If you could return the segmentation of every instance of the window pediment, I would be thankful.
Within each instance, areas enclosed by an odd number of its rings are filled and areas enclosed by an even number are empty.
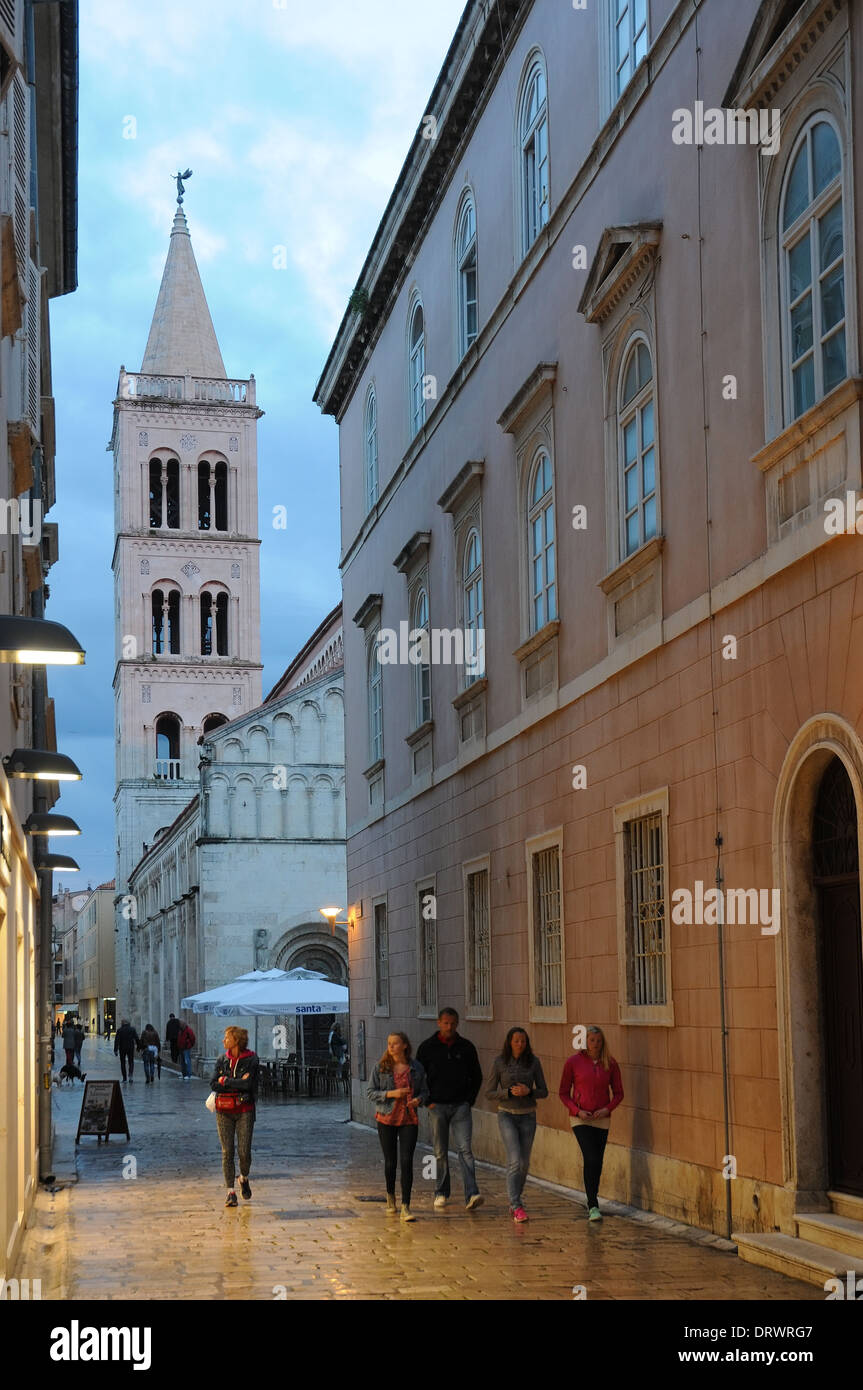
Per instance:
[[[600,323],[604,321],[646,268],[654,261],[661,237],[662,222],[653,222],[606,228],[601,237],[578,308],[589,323]]]
[[[439,498],[437,504],[444,511],[454,515],[458,512],[479,482],[483,475],[485,466],[484,460],[470,460],[462,468]]]
[[[431,537],[430,531],[418,531],[412,536],[399,553],[393,562],[394,567],[408,578],[427,558]]]
[[[540,362],[505,408],[497,422],[501,429],[506,433],[518,435],[521,431],[525,421],[537,408],[546,396],[550,405],[552,387],[556,378],[557,363]]]
[[[382,605],[382,594],[369,594],[355,614],[352,621],[363,630],[367,629],[375,620],[379,619]]]
[[[786,0],[774,0],[765,5],[752,28],[737,68],[722,103],[725,108],[761,109],[773,100],[833,20],[847,7],[846,0],[799,0],[796,5]]]

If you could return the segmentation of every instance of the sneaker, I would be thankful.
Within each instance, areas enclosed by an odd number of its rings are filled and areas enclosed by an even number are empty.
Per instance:
[[[248,1178],[240,1176],[240,1192],[244,1200],[250,1200],[252,1193],[251,1187]]]
[[[225,1204],[226,1207],[238,1207],[238,1199],[235,1191],[232,1190],[227,1193]]]
[[[482,1204],[484,1199],[479,1193],[474,1193],[468,1200],[466,1204],[466,1210],[474,1210]]]
[[[520,1224],[528,1221],[528,1216],[525,1210],[521,1205],[512,1211],[513,1220],[517,1223]]]
[[[602,1214],[598,1206],[596,1206],[589,1209],[588,1219],[591,1221],[597,1221],[602,1220]]]
[[[402,1221],[407,1222],[415,1222],[417,1218],[411,1213],[409,1206],[402,1204],[400,1215]]]
[[[393,1195],[387,1194],[386,1201],[386,1213],[388,1217],[395,1217],[398,1213],[395,1196]]]
[[[434,1207],[437,1209],[441,1209],[446,1207],[448,1203],[448,1198],[444,1195],[440,1194],[435,1196],[434,1201]]]

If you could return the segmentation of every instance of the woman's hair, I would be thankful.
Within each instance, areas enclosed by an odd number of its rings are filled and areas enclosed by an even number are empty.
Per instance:
[[[512,1045],[512,1039],[515,1033],[521,1033],[525,1037],[526,1043],[525,1049],[521,1055],[527,1062],[531,1062],[534,1056],[531,1046],[529,1036],[525,1028],[518,1026],[513,1026],[507,1033],[503,1046],[501,1055],[506,1063],[510,1062],[513,1056]]]
[[[387,1047],[378,1064],[379,1071],[392,1073],[394,1070],[394,1061]],[[407,1035],[403,1032],[397,1031],[393,1031],[388,1036],[395,1036],[401,1039],[404,1044],[405,1050],[405,1061],[409,1063],[411,1059],[412,1053],[411,1043]]]
[[[248,1032],[246,1029],[234,1026],[230,1026],[225,1029],[225,1037],[231,1039],[231,1045],[238,1047],[239,1051],[246,1050],[248,1043]]]
[[[147,1023],[145,1027],[144,1031],[155,1031],[154,1027],[153,1027],[152,1023]]]
[[[600,1063],[605,1070],[608,1070],[613,1059],[611,1055],[605,1035],[602,1029],[595,1025],[590,1025],[587,1030],[587,1034],[594,1033],[598,1033],[602,1039],[602,1047],[599,1056]],[[580,1050],[588,1055],[587,1047]]]

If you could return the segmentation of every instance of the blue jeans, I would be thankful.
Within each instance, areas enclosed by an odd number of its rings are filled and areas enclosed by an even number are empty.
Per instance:
[[[155,1072],[156,1062],[156,1056],[145,1047],[142,1055],[145,1075],[148,1080],[153,1081]]]
[[[507,1160],[507,1187],[510,1206],[513,1210],[521,1205],[523,1189],[528,1172],[530,1156],[535,1136],[536,1124],[536,1116],[535,1111],[517,1115],[499,1110],[498,1115],[500,1133],[506,1150]]]
[[[436,1103],[428,1111],[432,1132],[436,1169],[435,1195],[450,1196],[451,1188],[448,1154],[450,1134],[459,1159],[466,1201],[479,1192],[475,1172],[475,1163],[471,1148],[472,1126],[471,1106],[467,1103]]]
[[[191,1049],[184,1049],[179,1051],[179,1058],[181,1063],[182,1077],[191,1077]]]

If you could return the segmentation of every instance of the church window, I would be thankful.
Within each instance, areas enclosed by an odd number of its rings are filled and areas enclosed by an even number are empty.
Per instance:
[[[198,530],[209,530],[228,531],[227,483],[227,465],[223,461],[212,464],[205,460],[198,463]]]
[[[150,461],[149,470],[149,519],[150,529],[180,529],[179,463],[175,458],[167,461],[156,458]]]
[[[228,654],[228,595],[224,593],[214,595],[206,590],[201,596],[201,654],[205,656],[219,655],[223,656]]]
[[[167,780],[175,780],[180,778],[180,722],[176,715],[170,714],[162,714],[156,720],[156,760],[155,777]]]
[[[220,727],[228,722],[227,717],[221,714],[215,714],[206,717],[203,723],[202,730],[204,736]]]
[[[180,654],[180,595],[178,590],[169,590],[167,593],[161,589],[155,589],[152,595],[152,655]]]

